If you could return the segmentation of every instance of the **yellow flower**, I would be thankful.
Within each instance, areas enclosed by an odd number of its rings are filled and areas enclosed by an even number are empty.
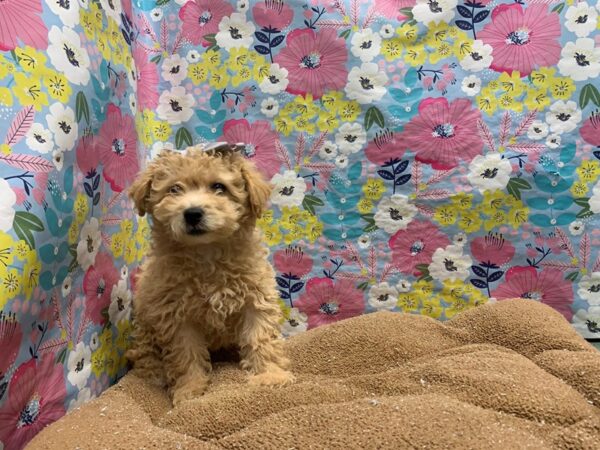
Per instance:
[[[352,122],[356,120],[361,112],[361,108],[359,103],[353,100],[351,101],[345,101],[340,104],[339,111],[340,118],[344,121],[348,122]]]
[[[342,92],[336,91],[329,91],[321,97],[321,103],[329,112],[333,113],[337,113],[341,105],[342,105],[344,96]]]
[[[202,82],[206,81],[209,72],[207,67],[201,63],[197,63],[189,65],[188,70],[188,77],[191,78],[192,82],[196,85]]]
[[[225,63],[229,69],[233,71],[237,71],[245,67],[249,67],[249,50],[246,48],[241,47],[237,48],[232,48],[229,52],[229,57]]]
[[[152,132],[155,139],[159,141],[164,141],[168,140],[171,135],[172,131],[171,125],[169,123],[161,121],[156,121],[152,123]]]
[[[91,361],[92,371],[96,377],[100,377],[105,372],[106,358],[106,352],[102,345],[97,350],[92,353],[91,357]]]
[[[277,132],[286,136],[290,135],[294,128],[294,124],[293,120],[289,117],[280,114],[274,119],[275,129]]]
[[[507,213],[503,210],[498,210],[493,213],[484,223],[484,230],[489,231],[495,228],[499,227],[503,225],[507,222]]]
[[[541,110],[550,105],[551,101],[550,97],[548,96],[546,88],[536,89],[528,88],[526,97],[524,103],[527,108],[531,110],[536,109]]]
[[[530,76],[533,84],[535,87],[545,90],[549,88],[554,78],[554,75],[556,71],[556,68],[547,67],[543,67],[538,70],[533,71]]]
[[[449,43],[445,41],[441,41],[437,46],[435,46],[429,57],[431,64],[435,64],[444,59],[454,56],[453,48]]]
[[[76,244],[79,240],[80,225],[77,220],[71,222],[71,224],[69,228],[67,236],[68,238],[68,243],[71,245]]]
[[[220,52],[213,50],[209,50],[202,54],[201,55],[201,61],[205,64],[207,68],[214,69],[218,68],[221,64],[221,57]]]
[[[99,33],[96,39],[96,45],[97,47],[104,59],[109,60],[111,59],[111,49],[108,43],[108,39],[106,35],[101,33]]]
[[[327,113],[323,111],[320,111],[318,120],[317,121],[317,125],[318,129],[322,132],[326,131],[332,133],[339,128],[339,121],[336,115]]]
[[[89,208],[88,209],[88,204],[86,195],[81,192],[79,192],[76,197],[74,205],[74,211],[76,215],[77,223],[82,224],[85,220],[87,216]]]
[[[282,207],[282,215],[280,220],[281,226],[285,229],[291,230],[295,226],[299,225],[303,218],[303,212],[297,205],[292,207]]]
[[[13,97],[10,89],[6,87],[0,87],[0,105],[2,105],[10,107],[13,105]]]
[[[64,75],[53,71],[44,76],[43,81],[47,89],[50,96],[55,99],[61,102],[67,102],[71,96],[72,92],[72,89],[70,84]]]
[[[8,76],[9,75],[13,75],[16,73],[17,69],[14,63],[11,61],[7,59],[1,54],[0,55],[0,79],[2,79]]]
[[[270,68],[270,64],[263,60],[254,64],[252,68],[252,73],[253,79],[259,83],[265,79],[269,74]]]
[[[129,239],[126,244],[125,246],[124,253],[124,259],[126,263],[126,264],[131,265],[136,260],[137,256],[137,249],[135,240],[131,239]]]
[[[132,330],[133,332],[131,321],[127,320],[120,320],[116,325],[117,330],[116,334],[115,345],[118,351],[122,353],[126,351],[129,346],[131,338]]]
[[[517,97],[523,93],[526,86],[521,80],[520,72],[514,71],[510,75],[506,72],[502,72],[498,80],[501,88],[507,93],[514,97]]]
[[[266,224],[260,227],[263,232],[263,239],[268,246],[271,247],[278,245],[282,239],[282,234],[277,224],[270,225]]]
[[[403,25],[396,29],[396,32],[399,37],[401,43],[405,45],[413,43],[417,40],[418,36],[418,27],[415,25],[410,25],[407,21]]]
[[[430,296],[433,292],[433,283],[430,281],[421,280],[416,282],[413,285],[413,291],[422,298],[422,297],[426,297]]]
[[[232,77],[232,85],[235,87],[239,86],[239,85],[248,81],[252,78],[252,73],[250,68],[248,67],[243,67],[238,71],[236,75]]]
[[[483,200],[481,206],[482,211],[487,215],[491,215],[495,213],[502,208],[506,206],[506,197],[502,191],[498,190],[492,191],[487,190],[484,191]]]
[[[488,87],[482,89],[480,94],[476,98],[477,105],[480,110],[488,114],[488,115],[492,115],[496,111],[498,104],[495,94],[488,84]]]
[[[42,91],[41,80],[35,76],[28,78],[25,74],[19,73],[14,74],[16,84],[13,91],[15,95],[23,106],[33,105],[37,111],[41,111],[44,106],[48,105],[48,99],[46,93]]]
[[[465,300],[461,299],[457,299],[452,302],[450,306],[444,309],[444,312],[447,319],[451,318],[457,314],[466,310],[469,309],[469,306]]]
[[[417,310],[419,307],[419,297],[416,293],[412,292],[402,293],[399,296],[397,305],[401,308],[403,312],[411,312]]]
[[[151,230],[147,220],[143,218],[138,218],[138,227],[135,236],[135,238],[138,244],[142,244],[150,240],[151,236]]]
[[[16,241],[14,248],[14,253],[16,257],[20,260],[24,260],[28,255],[31,250],[29,246],[25,241],[21,240],[17,242]],[[2,247],[1,249],[2,245],[0,242],[0,261],[1,261]],[[1,235],[0,237],[0,241],[1,241]]]
[[[5,267],[9,266],[13,263],[14,259],[14,246],[15,244],[11,236],[4,232],[0,231],[0,267]]]
[[[87,11],[80,7],[80,18],[79,22],[83,29],[86,36],[88,40],[92,41],[95,37],[96,28],[94,22],[94,16],[92,11]]]
[[[453,206],[454,206],[460,210],[469,210],[472,206],[473,194],[468,194],[464,192],[461,192],[457,194],[450,197]]]
[[[230,76],[227,71],[226,67],[218,67],[213,69],[211,73],[209,78],[209,82],[210,86],[216,89],[223,89],[229,84]]]
[[[600,163],[595,160],[584,160],[581,164],[576,170],[577,174],[578,174],[581,181],[588,183],[595,182],[600,174]]]
[[[551,93],[554,98],[559,99],[565,100],[571,97],[571,95],[575,92],[576,88],[575,83],[569,78],[558,77],[552,80],[550,88]]]
[[[519,228],[528,221],[529,209],[524,207],[516,207],[510,209],[508,213],[508,217],[507,222],[515,229]]]
[[[115,21],[109,18],[107,27],[105,31],[107,39],[110,45],[114,48],[119,43],[119,39],[122,35],[121,30],[120,32],[119,26]]]
[[[503,109],[507,109],[512,110],[517,112],[521,112],[523,108],[523,104],[512,95],[508,93],[504,93],[499,97],[498,102],[499,107]]]
[[[44,71],[47,70],[45,66],[47,61],[46,55],[43,53],[38,51],[27,45],[25,48],[16,48],[15,51],[19,65],[26,72],[38,75],[43,75]]]
[[[470,38],[466,37],[465,39],[455,40],[453,43],[452,47],[454,55],[459,59],[461,59],[472,52],[472,46],[473,42]]]
[[[122,46],[121,45],[117,45],[113,47],[112,56],[112,61],[115,65],[119,65],[123,64],[125,56],[124,50]]]
[[[436,208],[434,215],[434,219],[443,226],[449,226],[455,223],[457,219],[457,212],[456,208],[452,205],[443,205]]]
[[[586,183],[584,183],[580,181],[575,181],[577,182],[574,182],[570,189],[571,193],[576,197],[583,197],[587,194],[589,189]]]
[[[403,48],[403,44],[401,38],[391,38],[383,41],[381,45],[381,53],[387,61],[393,61],[400,58],[402,56]]]
[[[41,263],[37,256],[37,252],[33,251],[30,251],[27,256],[23,269],[22,279],[23,291],[25,295],[26,299],[30,299],[34,289],[38,286],[39,282],[39,278],[41,271]]]
[[[447,303],[451,303],[458,299],[462,299],[465,293],[464,288],[465,286],[463,280],[453,280],[449,279],[444,281],[442,289],[440,295],[443,301]]]
[[[306,236],[308,240],[312,243],[314,243],[322,234],[324,226],[322,222],[317,222],[308,225],[306,231]]]
[[[363,185],[362,190],[364,193],[366,198],[372,200],[379,200],[385,192],[385,185],[382,179],[374,178],[368,178],[366,183]]]
[[[358,211],[362,214],[366,214],[370,213],[373,208],[373,203],[370,199],[366,198],[361,198],[358,203],[357,206]]]
[[[0,144],[0,153],[5,155],[9,155],[12,153],[12,149],[11,148],[8,144],[4,143],[2,144]]]
[[[423,299],[422,302],[421,314],[431,317],[435,319],[439,319],[442,315],[443,309],[440,304],[440,299],[436,297],[431,299]]]
[[[306,133],[310,135],[314,134],[316,129],[315,124],[309,121],[303,117],[301,116],[297,116],[294,121],[294,126],[296,131]]]
[[[126,238],[122,233],[117,233],[111,236],[111,250],[115,258],[120,258],[123,254]]]
[[[22,289],[22,281],[21,276],[16,269],[8,269],[0,280],[0,298],[12,299],[20,293]]]
[[[289,231],[284,237],[284,244],[289,245],[301,239],[305,236],[305,232],[303,227],[301,226],[293,226]]]
[[[134,227],[133,221],[129,219],[125,219],[120,222],[120,230],[124,235],[124,237],[128,239],[129,237],[133,235],[133,231]]]
[[[472,233],[478,231],[481,227],[482,221],[478,212],[476,211],[470,210],[468,211],[462,211],[461,216],[458,222],[458,225],[460,229],[468,233]]]
[[[296,96],[292,103],[294,107],[296,112],[302,115],[307,120],[312,118],[318,113],[319,109],[314,103],[312,94],[309,93],[304,96]]]
[[[440,22],[436,24],[430,24],[427,29],[427,34],[424,39],[424,42],[430,47],[435,47],[445,40],[449,37],[449,30],[450,28],[448,24],[444,22]]]
[[[406,48],[406,54],[404,58],[408,64],[414,67],[419,66],[424,64],[427,58],[427,51],[423,44],[417,44]]]

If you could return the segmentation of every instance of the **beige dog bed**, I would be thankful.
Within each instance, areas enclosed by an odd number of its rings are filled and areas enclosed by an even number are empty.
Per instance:
[[[391,448],[508,449],[535,448],[599,449],[600,441],[600,353],[578,336],[558,313],[534,301],[516,300],[480,307],[464,313],[444,324],[425,317],[385,312],[367,315],[314,330],[288,340],[287,348],[299,381],[291,386],[275,390],[246,386],[244,373],[231,364],[217,364],[208,394],[172,410],[166,393],[129,374],[99,398],[75,411],[38,434],[28,449],[151,449],[218,449],[222,448],[275,449],[326,448],[330,449]]]

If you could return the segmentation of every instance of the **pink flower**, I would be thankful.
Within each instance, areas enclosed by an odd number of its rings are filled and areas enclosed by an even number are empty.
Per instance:
[[[422,81],[423,87],[429,89],[427,90],[432,90],[433,86],[433,77],[429,76],[427,76],[422,79]]]
[[[6,381],[3,378],[8,370],[15,361],[20,348],[23,335],[20,324],[16,319],[15,314],[11,313],[5,313],[0,310],[0,348],[2,349],[2,353],[0,356],[0,382]],[[2,398],[2,394],[0,390],[0,399]]]
[[[140,47],[136,47],[133,52],[133,56],[136,73],[137,85],[137,91],[138,107],[139,111],[146,109],[156,109],[159,99],[159,92],[158,88],[159,80],[157,65],[148,61],[148,54]]]
[[[511,243],[503,238],[502,234],[489,232],[487,236],[483,237],[478,237],[472,240],[470,246],[472,255],[478,262],[492,264],[498,267],[509,262],[513,257],[515,253],[515,248]]]
[[[493,61],[490,68],[499,72],[506,72],[519,71],[521,76],[528,76],[536,67],[556,65],[560,58],[561,46],[558,41],[561,31],[558,13],[548,13],[548,7],[544,4],[531,4],[525,9],[519,4],[504,4],[496,7],[492,12],[492,22],[487,24],[478,34],[478,38],[493,47]]]
[[[403,20],[407,17],[400,13],[400,9],[409,8],[413,8],[416,4],[416,0],[375,0],[375,6],[376,10],[384,16],[389,19]]]
[[[481,112],[473,107],[471,101],[467,99],[457,99],[449,104],[446,98],[427,98],[419,103],[419,114],[406,124],[401,135],[404,148],[408,148],[415,151],[417,160],[430,165],[437,170],[445,170],[457,167],[460,161],[470,162],[474,157],[482,152],[483,144],[477,128],[477,123],[481,116]]]
[[[287,89],[291,94],[298,95],[312,94],[315,99],[321,97],[326,91],[342,89],[345,85],[348,71],[345,66],[347,59],[347,49],[345,40],[338,37],[334,29],[323,29],[317,32],[311,29],[296,29],[289,34],[286,41],[287,45],[275,58],[275,63],[288,70],[289,83]]]
[[[183,37],[188,39],[192,44],[197,45],[201,43],[206,35],[215,34],[218,30],[218,26],[222,18],[231,14],[234,10],[230,3],[222,0],[193,0],[188,2],[180,9],[179,16],[183,23],[182,28]]]
[[[377,132],[375,138],[370,142],[365,150],[365,155],[369,161],[377,165],[383,165],[391,161],[400,159],[404,154],[406,149],[402,147],[397,134],[386,129],[385,131]]]
[[[559,269],[545,269],[539,272],[533,267],[527,266],[518,266],[510,269],[506,272],[505,281],[490,294],[499,300],[517,298],[531,299],[538,301],[552,307],[562,314],[569,321],[571,321],[573,314],[571,306],[573,302],[573,289],[571,283],[564,279],[564,275]]]
[[[600,112],[596,111],[591,113],[590,117],[588,118],[580,129],[580,133],[585,142],[594,146],[600,147]]]
[[[83,283],[83,287],[86,298],[86,306],[90,319],[95,323],[102,324],[106,321],[101,312],[109,306],[111,293],[113,286],[119,281],[119,271],[115,268],[113,260],[109,254],[101,252],[97,255],[93,266],[88,269],[84,276]]]
[[[5,0],[0,2],[0,51],[8,51],[13,50],[19,45],[18,40],[37,49],[46,49],[48,45],[48,30],[41,17],[42,11],[41,0]]]
[[[313,278],[306,283],[306,290],[295,303],[296,307],[308,316],[308,327],[313,328],[321,325],[325,325],[362,314],[365,308],[364,301],[364,296],[362,292],[354,287],[353,283],[349,280],[339,280],[335,283],[329,278]]]
[[[107,117],[101,128],[97,137],[97,149],[104,167],[103,174],[105,178],[110,184],[112,189],[116,192],[121,192],[133,180],[139,169],[139,163],[137,149],[137,137],[135,129],[134,119],[128,115],[123,115],[120,109],[115,104],[108,104]]]
[[[392,260],[395,267],[401,272],[407,274],[413,274],[418,270],[417,265],[423,264],[427,265],[431,263],[433,254],[437,248],[443,248],[450,244],[448,237],[438,229],[436,225],[428,221],[414,220],[408,224],[406,229],[399,231],[389,239],[389,246],[392,251]]]
[[[253,17],[256,24],[265,29],[272,30],[276,30],[280,31],[291,24],[293,17],[293,10],[282,0],[264,0],[266,1],[258,2],[252,9]]]
[[[223,136],[217,140],[233,143],[244,143],[246,146],[246,156],[254,162],[258,168],[266,176],[270,179],[274,174],[278,172],[281,164],[277,156],[276,143],[279,139],[278,134],[272,130],[269,121],[257,121],[251,124],[245,119],[232,119],[225,122],[223,129]]]
[[[76,157],[77,165],[83,174],[87,174],[97,169],[100,161],[100,153],[96,145],[96,139],[92,136],[85,136],[80,139],[76,151]]]
[[[313,259],[305,255],[303,251],[297,246],[290,246],[285,249],[278,250],[274,255],[274,266],[277,271],[281,273],[292,274],[299,278],[309,273],[312,269],[313,265]]]
[[[0,439],[6,449],[20,450],[43,428],[57,420],[65,414],[64,402],[66,395],[66,390],[63,372],[63,365],[55,363],[56,354],[52,353],[46,353],[41,361],[31,359],[19,367],[11,379],[9,387],[9,395],[0,412]]]

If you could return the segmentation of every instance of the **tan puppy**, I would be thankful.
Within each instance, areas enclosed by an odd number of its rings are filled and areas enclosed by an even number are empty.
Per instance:
[[[131,185],[130,194],[140,215],[147,213],[152,216],[152,248],[141,270],[134,301],[135,325],[133,347],[127,354],[138,374],[167,385],[174,405],[202,394],[207,388],[211,366],[209,351],[225,348],[238,348],[242,368],[251,371],[250,383],[264,385],[281,385],[293,381],[293,375],[285,369],[289,363],[283,354],[279,331],[280,312],[273,270],[267,259],[268,252],[256,230],[255,223],[265,207],[270,194],[270,188],[253,165],[237,152],[237,148],[224,144],[212,151],[190,150],[186,156],[172,152],[162,152]]]

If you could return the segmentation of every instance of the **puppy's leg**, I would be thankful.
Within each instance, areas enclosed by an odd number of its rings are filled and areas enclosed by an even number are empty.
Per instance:
[[[241,364],[242,368],[248,370],[253,374],[250,379],[250,384],[263,385],[284,385],[294,381],[293,375],[286,370],[290,363],[284,354],[282,341],[277,339],[279,335],[278,314],[277,307],[269,305],[265,302],[259,310],[255,305],[247,307],[244,313],[242,331],[239,337]]]
[[[160,351],[152,338],[152,333],[148,332],[137,325],[134,329],[134,342],[131,348],[125,353],[125,357],[132,362],[134,368],[132,372],[135,375],[148,380],[151,383],[162,387],[166,385],[166,378],[163,364],[161,360]]]
[[[184,324],[174,333],[173,338],[168,345],[163,346],[163,360],[165,364],[165,370],[170,393],[174,406],[203,394],[209,384],[209,374],[211,370],[210,355],[204,337],[198,329],[190,324]]]

